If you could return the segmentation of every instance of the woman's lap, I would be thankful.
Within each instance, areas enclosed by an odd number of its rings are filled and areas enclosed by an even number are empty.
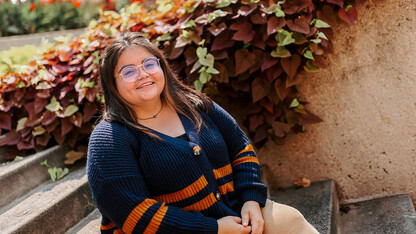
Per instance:
[[[265,207],[262,210],[265,225],[263,234],[277,234],[281,233],[288,234],[292,233],[295,234],[301,234],[320,233],[309,223],[308,223],[301,213],[296,209],[292,207],[271,201],[272,200],[267,199]]]

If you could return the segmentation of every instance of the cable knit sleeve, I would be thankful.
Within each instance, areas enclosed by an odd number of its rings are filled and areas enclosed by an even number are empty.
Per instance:
[[[212,109],[208,114],[218,128],[226,143],[228,150],[234,177],[234,184],[235,190],[243,203],[250,200],[259,202],[262,208],[265,204],[267,196],[267,186],[261,182],[259,161],[251,143],[247,136],[238,125],[233,117],[221,107],[217,104],[215,102]]]
[[[111,223],[101,227],[102,231],[106,229],[121,229],[125,233],[217,233],[218,228],[216,219],[204,216],[199,212],[194,212],[184,211],[176,207],[166,205],[166,203],[151,199],[147,187],[145,183],[136,157],[140,149],[136,138],[130,129],[118,124],[103,121],[94,129],[89,142],[87,167],[88,179],[92,193],[93,199],[103,216],[111,220]]]

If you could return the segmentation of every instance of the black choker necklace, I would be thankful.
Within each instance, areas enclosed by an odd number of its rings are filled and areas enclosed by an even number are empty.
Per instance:
[[[145,118],[136,118],[139,120],[147,120],[155,118],[157,118],[157,116],[161,113],[163,106],[163,101],[161,104],[161,108],[160,109],[156,114],[151,117]]]

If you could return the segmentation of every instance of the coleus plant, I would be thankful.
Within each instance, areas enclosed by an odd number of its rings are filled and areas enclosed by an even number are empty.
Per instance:
[[[326,67],[325,54],[331,52],[332,25],[336,25],[340,19],[353,26],[358,12],[351,6],[355,1],[333,0],[288,0],[284,1],[236,0],[202,0],[182,1],[158,0],[154,9],[146,9],[136,2],[117,13],[110,11],[103,12],[98,20],[92,22],[83,35],[68,41],[61,41],[28,64],[17,68],[10,65],[7,73],[1,76],[0,91],[0,130],[4,135],[0,140],[0,145],[6,145],[10,148],[8,159],[12,159],[16,155],[22,155],[33,150],[40,150],[52,144],[66,142],[69,146],[74,147],[91,133],[98,109],[103,99],[98,87],[98,66],[101,52],[115,36],[124,31],[139,31],[164,50],[173,67],[185,82],[208,94],[232,100],[237,98],[248,101],[245,106],[247,127],[254,143],[260,146],[269,138],[281,138],[293,129],[302,129],[305,124],[319,122],[319,118],[308,111],[305,107],[305,101],[297,94],[296,85],[302,82],[303,71],[314,72]]]

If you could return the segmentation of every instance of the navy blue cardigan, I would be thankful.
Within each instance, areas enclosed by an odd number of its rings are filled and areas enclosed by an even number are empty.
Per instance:
[[[102,232],[149,233],[217,233],[217,219],[226,216],[240,216],[241,208],[245,201],[254,200],[264,206],[266,200],[267,186],[261,182],[259,163],[250,141],[231,116],[214,102],[212,110],[208,113],[199,112],[207,126],[196,132],[193,122],[184,116],[179,115],[189,141],[174,138],[153,130],[162,140],[150,136],[140,131],[122,124],[104,121],[98,124],[92,134],[89,142],[87,167],[88,179],[94,200],[103,217],[100,228]]]

